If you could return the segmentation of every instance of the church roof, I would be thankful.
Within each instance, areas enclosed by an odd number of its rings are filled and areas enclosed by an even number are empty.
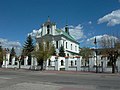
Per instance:
[[[59,29],[55,30],[59,33],[60,33],[68,38],[73,41],[77,43],[78,43],[71,35],[62,30]]]

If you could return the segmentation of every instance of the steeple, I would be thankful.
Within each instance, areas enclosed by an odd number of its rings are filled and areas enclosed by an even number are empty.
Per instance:
[[[48,22],[50,22],[50,17],[48,15]]]

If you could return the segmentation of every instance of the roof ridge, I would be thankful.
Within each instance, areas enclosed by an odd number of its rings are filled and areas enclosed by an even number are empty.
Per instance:
[[[63,30],[59,29],[56,29],[56,30],[59,34],[61,31],[63,35],[76,42],[77,42],[73,36],[67,33]]]

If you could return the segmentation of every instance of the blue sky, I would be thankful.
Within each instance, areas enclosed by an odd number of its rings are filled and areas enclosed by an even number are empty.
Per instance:
[[[71,33],[72,32],[77,32],[73,34],[75,35],[74,36],[80,43],[81,47],[89,45],[85,42],[96,36],[101,36],[107,34],[117,34],[117,36],[120,32],[120,0],[0,0],[0,42],[6,42],[5,46],[6,45],[17,45],[15,46],[23,45],[26,38],[28,34],[40,28],[42,23],[46,21],[48,16],[50,16],[50,20],[57,23],[57,28],[62,28],[65,26],[66,22],[69,24]]]

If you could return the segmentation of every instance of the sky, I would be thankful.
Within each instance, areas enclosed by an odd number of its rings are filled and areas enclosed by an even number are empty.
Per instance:
[[[48,18],[49,15],[51,22],[55,22],[57,26],[57,28],[63,29],[64,28],[66,24],[68,24],[70,29],[70,34],[80,43],[80,47],[86,47],[93,46],[93,40],[95,36],[98,40],[99,39],[104,36],[115,35],[120,35],[120,0],[0,0],[0,41],[3,47],[22,47],[25,41],[28,34],[30,33],[34,36],[35,33],[36,35],[37,30],[40,30],[41,26]]]

